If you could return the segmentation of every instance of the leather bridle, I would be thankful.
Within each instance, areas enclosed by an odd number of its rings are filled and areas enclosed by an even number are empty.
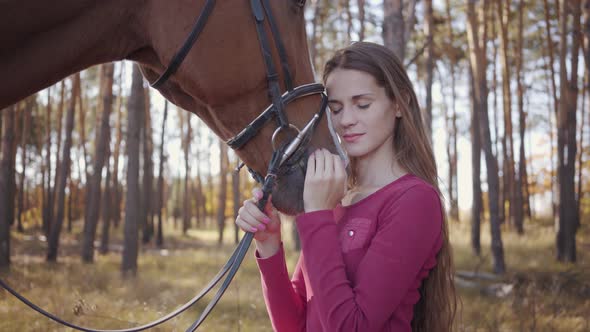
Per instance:
[[[260,46],[265,65],[269,96],[272,104],[238,134],[226,142],[230,147],[236,150],[241,148],[247,143],[274,117],[277,121],[277,127],[271,139],[273,151],[266,176],[249,169],[256,181],[262,184],[263,197],[258,201],[258,207],[262,210],[267,202],[276,180],[277,174],[286,168],[299,166],[303,157],[304,147],[308,144],[314,131],[325,112],[327,101],[323,85],[315,83],[307,84],[293,88],[293,85],[285,48],[271,10],[269,0],[250,0],[252,12],[254,17]],[[254,234],[247,231],[227,262],[206,286],[188,302],[170,313],[150,323],[133,328],[114,330],[105,330],[82,327],[66,321],[42,309],[21,295],[0,279],[0,285],[21,301],[39,313],[65,326],[82,331],[91,332],[133,332],[145,330],[161,324],[175,317],[188,309],[202,298],[227,274],[225,279],[215,295],[198,318],[186,331],[195,331],[207,317],[231,283],[252,241]],[[207,0],[192,29],[179,51],[175,54],[164,72],[151,86],[157,88],[163,85],[178,69],[203,30],[215,6],[215,0]],[[311,95],[320,95],[322,100],[320,109],[303,129],[299,129],[288,121],[285,108],[291,101]],[[283,75],[283,83],[287,91],[281,94],[278,72],[272,57],[270,43],[265,30],[265,21],[269,25],[280,60],[280,65]],[[293,140],[280,144],[277,140],[279,132],[291,130],[297,133]],[[301,0],[296,4],[302,8],[306,1]],[[289,158],[297,160],[290,165]]]

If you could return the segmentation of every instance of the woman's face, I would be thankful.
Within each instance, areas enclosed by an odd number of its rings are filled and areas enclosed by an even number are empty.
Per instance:
[[[349,157],[361,158],[377,151],[384,147],[391,151],[393,144],[393,133],[396,117],[402,115],[397,113],[393,101],[389,99],[384,88],[379,86],[373,77],[368,73],[356,70],[342,69],[336,69],[327,77],[326,86],[333,125],[336,131],[341,138],[343,146],[347,152]]]

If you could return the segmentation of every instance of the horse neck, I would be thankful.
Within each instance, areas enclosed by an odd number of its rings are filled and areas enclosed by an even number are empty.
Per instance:
[[[5,19],[0,19],[0,31],[4,31],[0,40],[0,72],[4,74],[0,76],[0,108],[17,101],[66,77],[71,74],[96,64],[122,59],[145,46],[139,25],[143,0],[116,1],[112,0],[75,0],[47,1],[27,0],[3,2],[0,6],[0,12]]]

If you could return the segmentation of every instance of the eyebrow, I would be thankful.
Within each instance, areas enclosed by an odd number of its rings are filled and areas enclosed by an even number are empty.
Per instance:
[[[374,96],[374,94],[372,93],[362,93],[364,94],[360,94],[352,96],[351,100],[356,100],[360,99],[364,97]],[[338,100],[334,99],[329,99],[328,102],[331,103],[342,103]]]

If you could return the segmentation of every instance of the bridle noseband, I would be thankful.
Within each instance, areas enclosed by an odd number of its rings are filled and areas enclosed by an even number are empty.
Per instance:
[[[293,88],[292,80],[285,48],[271,10],[269,0],[250,0],[252,12],[254,17],[260,46],[265,65],[269,96],[272,104],[247,126],[227,143],[234,150],[240,149],[247,143],[274,117],[277,122],[277,128],[273,134],[271,141],[273,152],[266,176],[249,169],[254,178],[262,185],[263,196],[257,204],[260,209],[264,208],[275,183],[279,169],[285,165],[290,158],[296,155],[300,158],[302,148],[308,144],[314,131],[324,114],[327,106],[327,100],[323,85],[315,83],[307,84]],[[91,332],[133,332],[145,330],[161,324],[175,317],[188,309],[202,298],[227,274],[225,279],[217,292],[199,317],[186,331],[195,331],[207,317],[231,283],[252,241],[254,234],[247,232],[226,263],[212,280],[194,297],[190,301],[168,314],[150,323],[134,328],[115,330],[105,330],[82,327],[66,321],[42,309],[18,293],[0,279],[0,285],[17,298],[37,312],[65,326],[82,331]],[[215,0],[207,0],[192,29],[179,51],[175,54],[164,72],[151,86],[157,88],[163,85],[178,69],[203,30],[215,6]],[[320,95],[322,100],[320,109],[301,130],[290,123],[284,109],[291,101],[311,95]],[[283,75],[283,83],[287,91],[281,94],[279,78],[272,56],[270,44],[264,28],[265,20],[269,24],[274,42],[280,59],[280,65]],[[298,134],[291,141],[281,144],[277,140],[279,132],[293,130]],[[303,7],[306,1],[300,0],[296,6]]]

